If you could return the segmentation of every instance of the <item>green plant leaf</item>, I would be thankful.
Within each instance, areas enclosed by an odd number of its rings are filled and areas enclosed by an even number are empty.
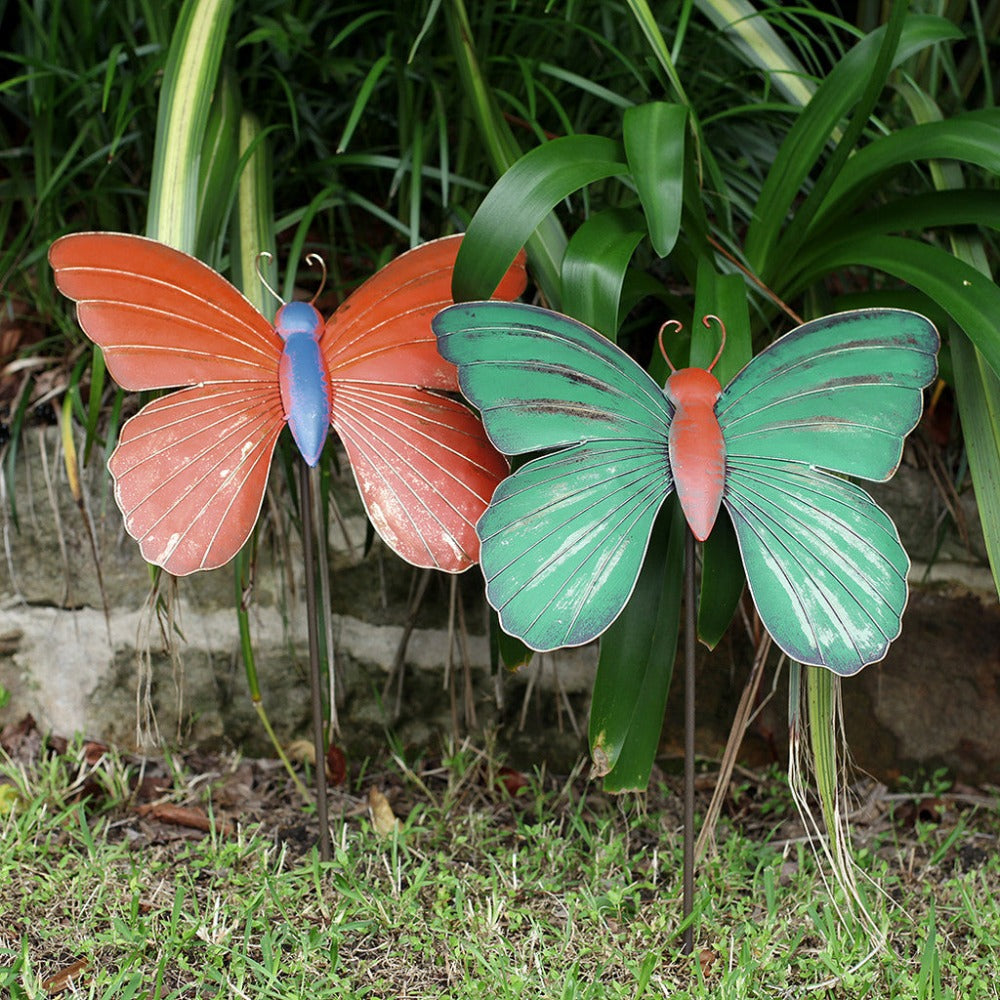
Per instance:
[[[842,882],[846,880],[849,886],[853,880],[853,864],[842,838],[841,833],[845,819],[842,813],[841,772],[837,740],[838,706],[840,702],[840,679],[831,672],[814,667],[803,667],[802,672],[802,685],[807,706],[808,732],[816,789],[829,841],[826,848],[835,873]]]
[[[997,589],[1000,594],[1000,383],[995,370],[986,365],[983,354],[961,332],[953,329],[950,341],[951,376],[954,383],[971,475],[976,489],[977,504],[985,542]],[[993,276],[986,246],[977,233],[952,231],[949,236],[952,251],[956,258],[988,279]],[[914,85],[909,84],[900,89],[918,124],[941,125],[941,110],[933,99]],[[964,188],[965,181],[960,163],[953,159],[931,160],[930,171],[934,185],[944,195]]]
[[[484,199],[470,223],[456,262],[453,280],[453,294],[456,302],[487,298],[528,238],[561,200],[588,184],[628,172],[621,145],[613,140],[593,135],[573,135],[556,139],[525,154],[498,181]]]
[[[246,111],[240,118],[238,139],[243,167],[239,180],[237,203],[233,228],[230,265],[233,281],[264,316],[273,317],[277,305],[257,277],[256,264],[258,255],[264,250],[272,254],[270,260],[260,259],[260,269],[272,287],[276,287],[276,263],[273,256],[275,243],[272,201],[272,174],[265,134],[257,117]]]
[[[146,234],[189,253],[194,253],[197,234],[199,171],[205,133],[230,19],[234,5],[233,0],[185,0],[172,38],[160,98]]]
[[[200,211],[197,223],[196,251],[199,257],[211,266],[218,267],[227,213],[232,205],[234,177],[237,173],[240,111],[240,95],[235,71],[221,73],[211,106],[200,157],[198,203]]]
[[[690,364],[694,366],[707,367],[712,361],[719,347],[720,337],[718,329],[714,324],[707,326],[703,317],[713,314],[721,320],[725,327],[725,343],[723,351],[713,371],[723,387],[748,363],[752,355],[752,346],[746,283],[740,274],[719,275],[710,259],[702,257],[699,261],[698,266]]]
[[[664,284],[644,270],[633,267],[626,272],[622,288],[619,312],[619,317],[625,317],[641,302],[647,298],[654,298],[664,305],[662,312],[664,318],[684,315],[688,307],[678,296],[670,292]],[[654,378],[663,373],[651,365],[649,371]]]
[[[654,56],[664,71],[677,98],[685,107],[690,105],[674,63],[654,14],[646,0],[628,0],[628,4]]]
[[[744,590],[746,581],[736,534],[727,511],[723,508],[720,512],[712,532],[702,547],[702,568],[697,621],[698,639],[710,650],[715,648],[731,624]]]
[[[592,757],[608,792],[645,789],[658,745],[676,651],[683,583],[684,540],[687,529],[677,498],[671,498],[661,511],[654,526],[643,568],[628,605],[601,638],[599,663],[592,696],[589,736]]]
[[[859,100],[870,80],[870,68],[880,48],[885,31],[883,27],[866,36],[837,64],[820,86],[785,138],[762,187],[755,215],[748,228],[745,245],[747,258],[752,269],[763,276],[767,272],[771,254],[794,201],[799,196],[805,181],[842,119]],[[961,37],[959,30],[947,20],[931,16],[915,15],[907,18],[891,65],[896,66],[927,46]]]
[[[500,663],[509,668],[516,669],[529,663],[534,655],[534,651],[520,640],[508,634],[500,627],[498,617],[494,610],[489,608],[490,631],[491,666],[496,669]]]
[[[679,232],[683,199],[684,153],[688,113],[683,105],[653,102],[626,109],[623,120],[623,141],[627,158],[645,216],[653,248],[661,258],[669,254],[676,242]]]
[[[834,216],[845,216],[870,193],[884,185],[885,174],[897,167],[934,158],[957,160],[977,165],[996,174],[1000,174],[1000,110],[989,109],[962,114],[947,120],[917,124],[881,137],[856,151],[843,168],[825,196],[823,204],[812,223],[811,229],[818,230]]]
[[[888,22],[883,29],[878,49],[873,62],[866,72],[867,78],[851,111],[849,121],[836,146],[826,160],[819,175],[794,213],[778,239],[766,270],[761,271],[760,276],[767,284],[786,269],[790,261],[797,257],[809,225],[821,205],[825,194],[847,161],[868,124],[883,89],[899,48],[902,31],[906,22],[907,2],[899,2],[890,9]]]
[[[459,71],[467,103],[477,124],[480,136],[498,175],[502,175],[516,163],[521,151],[497,103],[496,96],[482,72],[473,42],[474,37],[464,0],[450,0],[444,7],[452,52]],[[552,213],[539,218],[514,253],[527,243],[534,278],[553,308],[559,308],[561,302],[559,270],[567,239],[558,220]],[[470,278],[466,292],[473,297],[488,297],[496,286]],[[475,248],[475,242],[467,258],[489,257],[486,247]],[[454,274],[457,280],[459,266],[476,268],[471,264],[461,264],[461,254]],[[512,257],[499,269],[498,277],[506,271]],[[453,292],[460,286],[453,284]]]
[[[1000,595],[1000,378],[985,362],[982,354],[963,334],[955,333],[951,339],[951,353],[963,436],[975,482],[977,503],[996,588]]]
[[[562,264],[563,303],[566,312],[615,341],[620,321],[622,289],[634,251],[647,234],[642,216],[632,209],[610,209],[593,215],[580,226],[569,242]]]
[[[695,5],[708,19],[727,36],[749,65],[755,65],[765,73],[768,79],[791,103],[802,106],[808,103],[815,91],[815,84],[808,77],[804,68],[767,20],[763,12],[756,10],[748,0],[695,0]]]
[[[86,433],[84,451],[83,466],[87,467],[93,445],[97,437],[97,430],[100,422],[106,371],[103,353],[100,348],[94,345],[90,353],[90,388],[88,410],[85,423]]]
[[[1000,191],[957,189],[916,194],[885,204],[872,206],[870,210],[840,220],[817,233],[807,241],[796,264],[803,269],[809,269],[812,253],[824,253],[831,244],[847,240],[893,233],[920,233],[925,230],[945,227],[981,225],[1000,230]]]

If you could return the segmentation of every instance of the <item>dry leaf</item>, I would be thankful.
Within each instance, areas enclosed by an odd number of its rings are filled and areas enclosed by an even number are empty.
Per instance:
[[[71,986],[78,976],[89,967],[89,959],[83,958],[60,970],[42,983],[42,987],[48,994],[54,994],[62,992]]]
[[[346,779],[346,762],[342,750],[331,744],[327,751],[326,758],[326,774],[329,784],[335,786],[340,784]],[[291,742],[286,749],[288,757],[294,761],[315,766],[316,760],[315,745],[311,740],[300,739]]]
[[[217,832],[224,835],[232,835],[235,831],[232,825],[224,819],[217,817],[212,820],[203,809],[183,807],[169,803],[152,803],[137,806],[135,811],[141,816],[153,818],[159,821],[209,833],[214,827]]]
[[[22,629],[14,629],[0,633],[0,655],[12,655],[17,652],[24,635]]]
[[[0,784],[0,815],[3,815],[14,810],[18,805],[20,797],[16,788],[14,785],[5,782]]]
[[[99,763],[104,755],[110,751],[110,747],[105,743],[93,740],[88,740],[83,745],[82,750],[84,759],[88,765],[95,766]]]
[[[702,948],[699,954],[699,963],[701,967],[702,975],[707,978],[710,974],[714,965],[717,961],[719,956],[716,952],[708,948]]]
[[[347,772],[345,755],[341,749],[335,745],[331,745],[327,750],[326,759],[326,773],[328,781],[332,786],[337,786],[341,784],[345,781]]]
[[[400,824],[392,809],[386,796],[377,788],[372,787],[369,792],[369,809],[374,829],[380,836],[387,837],[399,831]]]
[[[522,772],[508,766],[504,765],[499,767],[496,780],[498,784],[505,788],[506,792],[513,797],[517,795],[521,790],[528,787],[528,779]]]

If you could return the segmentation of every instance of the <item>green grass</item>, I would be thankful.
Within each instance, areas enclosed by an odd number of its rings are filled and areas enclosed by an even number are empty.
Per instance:
[[[193,836],[139,819],[123,797],[130,769],[113,759],[75,771],[72,749],[29,773],[10,764],[3,769],[18,797],[4,820],[0,850],[0,989],[14,1000],[52,995],[44,984],[75,963],[84,963],[76,981],[57,980],[65,997],[476,997],[799,997],[808,986],[820,997],[971,998],[999,996],[994,976],[1000,954],[1000,862],[996,854],[998,815],[993,810],[966,811],[958,824],[883,825],[860,852],[860,862],[882,889],[868,896],[889,943],[874,950],[872,935],[838,920],[810,850],[801,842],[776,840],[768,818],[789,801],[780,781],[770,776],[757,783],[769,808],[754,813],[753,836],[723,828],[718,853],[698,871],[695,957],[679,953],[679,826],[676,801],[661,785],[641,799],[608,797],[583,780],[535,777],[516,799],[491,792],[496,771],[483,755],[465,751],[437,770],[375,770],[335,800],[334,861],[323,866],[295,834],[307,818],[292,812],[290,826],[268,815],[233,832]],[[395,835],[379,836],[366,809],[368,788],[385,787],[403,821]],[[177,775],[173,799],[208,806],[210,781]],[[92,799],[72,801],[86,787]]]

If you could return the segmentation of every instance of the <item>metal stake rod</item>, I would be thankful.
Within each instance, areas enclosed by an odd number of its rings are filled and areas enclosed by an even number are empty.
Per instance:
[[[321,861],[331,860],[331,848],[328,815],[328,800],[326,778],[326,752],[323,725],[322,691],[319,656],[317,605],[315,580],[314,529],[312,494],[312,470],[303,459],[300,464],[300,498],[305,576],[313,729],[315,756],[315,775],[317,802],[317,814],[320,828],[319,849]]]
[[[695,587],[695,539],[689,527],[686,532],[685,558],[685,717],[684,762],[684,799],[683,918],[686,922],[693,912],[694,890],[694,783],[695,775],[694,740],[695,718],[695,632],[696,628],[694,595]],[[687,955],[693,952],[693,927],[689,922],[684,931],[682,953]]]

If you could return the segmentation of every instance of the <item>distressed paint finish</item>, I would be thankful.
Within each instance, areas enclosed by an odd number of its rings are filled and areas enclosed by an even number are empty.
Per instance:
[[[233,286],[206,265],[157,241],[123,234],[81,232],[55,240],[48,255],[59,289],[76,302],[80,326],[103,351],[109,372],[126,390],[182,388],[149,404],[125,424],[109,465],[127,530],[139,543],[145,559],[179,576],[229,562],[247,540],[259,515],[274,447],[286,422],[306,462],[317,463],[331,424],[344,441],[362,498],[377,530],[402,557],[418,565],[459,573],[477,560],[479,545],[474,526],[507,468],[469,408],[441,393],[458,391],[456,370],[438,354],[429,320],[451,300],[450,285],[459,236],[424,244],[391,262],[354,292],[325,323],[311,305],[293,302],[281,307],[274,327]],[[523,255],[507,273],[494,294],[514,299],[526,284]]]
[[[472,303],[447,309],[433,320],[442,354],[458,366],[461,389],[480,410],[489,436],[507,454],[547,451],[503,481],[479,523],[482,565],[490,602],[498,609],[503,627],[537,650],[580,644],[595,638],[616,619],[634,589],[657,511],[675,487],[694,534],[707,538],[722,503],[734,524],[751,591],[765,627],[789,657],[846,675],[882,658],[898,633],[906,601],[908,560],[891,520],[862,489],[832,472],[884,481],[897,469],[905,436],[920,419],[923,389],[935,378],[938,333],[926,318],[903,310],[866,310],[842,313],[802,325],[757,355],[721,392],[713,375],[697,368],[675,372],[662,391],[635,362],[599,334],[565,316],[518,304]]]
[[[669,447],[670,461],[679,502],[694,536],[700,541],[707,539],[716,521],[724,491],[726,446],[714,407],[721,394],[721,385],[710,371],[697,368],[687,368],[673,373],[668,379],[665,389],[666,395],[674,405],[675,411],[669,430]]]

